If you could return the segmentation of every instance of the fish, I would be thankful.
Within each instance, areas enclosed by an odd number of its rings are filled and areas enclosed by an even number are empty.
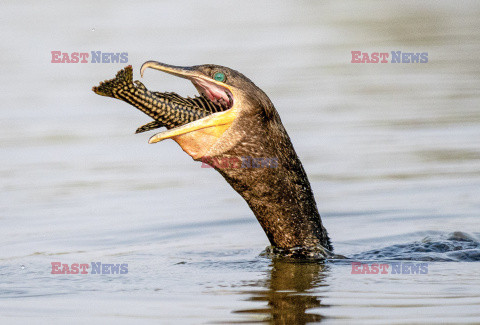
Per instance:
[[[153,92],[149,90],[138,80],[133,81],[133,77],[132,66],[130,65],[117,72],[115,78],[101,82],[91,89],[98,95],[115,98],[123,101],[135,107],[153,119],[154,120],[136,129],[136,133],[140,133],[163,127],[170,129],[186,124],[223,110],[222,106],[211,101],[203,95],[192,98],[189,97],[185,98],[173,92]]]

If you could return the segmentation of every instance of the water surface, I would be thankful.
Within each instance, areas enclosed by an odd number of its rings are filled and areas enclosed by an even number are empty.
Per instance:
[[[478,323],[480,319],[480,265],[477,261],[480,230],[480,63],[479,4],[475,2],[384,2],[380,1],[314,2],[234,2],[156,1],[122,6],[115,2],[10,2],[2,4],[0,55],[2,87],[0,117],[0,250],[0,302],[2,323],[86,321],[114,323],[244,323],[267,322],[292,324],[322,321],[326,323]],[[247,75],[269,95],[280,114],[311,181],[323,221],[333,241],[336,253],[352,258],[342,262],[296,262],[262,255],[269,242],[246,204],[215,171],[191,160],[172,140],[148,146],[148,135],[132,135],[135,129],[150,119],[124,103],[95,95],[90,88],[113,75],[126,64],[50,64],[52,50],[126,52],[136,74],[142,62],[152,59],[179,65],[214,63],[229,66]],[[428,64],[351,64],[351,50],[428,52]],[[428,274],[352,274],[351,261],[390,263],[394,261],[428,262]],[[51,262],[69,263],[128,263],[128,275],[51,275]],[[142,81],[151,89],[194,95],[196,90],[186,81],[150,70]],[[472,238],[463,242],[454,232]]]

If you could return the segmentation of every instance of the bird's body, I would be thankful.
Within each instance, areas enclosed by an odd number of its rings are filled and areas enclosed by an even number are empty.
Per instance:
[[[178,107],[171,110],[170,116],[176,116],[177,110],[183,110],[187,103],[198,113],[188,115],[180,123],[161,113],[164,105],[147,105],[143,102],[131,101],[122,96],[112,96],[128,102],[155,119],[154,124],[158,123],[167,126],[168,130],[155,135],[150,140],[151,144],[171,137],[195,160],[200,160],[204,157],[226,159],[243,157],[276,159],[275,168],[228,168],[214,167],[226,180],[246,201],[260,223],[275,251],[300,256],[326,257],[331,255],[332,247],[326,230],[322,224],[308,178],[277,112],[267,95],[250,80],[235,70],[215,65],[205,65],[190,67],[176,67],[148,60],[142,67],[141,74],[148,67],[189,79],[200,92],[200,100],[187,99]],[[99,94],[110,96],[101,91],[102,84],[94,89]],[[174,94],[179,102],[184,98]],[[149,91],[143,86],[137,84],[144,91]]]

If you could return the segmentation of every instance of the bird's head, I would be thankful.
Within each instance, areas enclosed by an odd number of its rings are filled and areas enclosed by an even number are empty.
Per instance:
[[[146,61],[141,68],[142,77],[147,68],[159,70],[191,81],[200,94],[221,107],[221,111],[181,126],[165,131],[156,134],[150,138],[149,143],[154,143],[170,138],[174,140],[193,158],[197,160],[209,153],[211,155],[225,151],[235,146],[245,138],[254,138],[259,135],[250,134],[253,127],[252,123],[260,123],[265,125],[256,125],[255,130],[268,130],[269,122],[277,120],[278,116],[273,105],[265,93],[250,80],[242,74],[232,69],[217,65],[210,64],[187,67],[174,66],[154,61]]]

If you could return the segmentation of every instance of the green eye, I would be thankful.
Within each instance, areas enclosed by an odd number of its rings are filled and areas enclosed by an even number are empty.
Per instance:
[[[214,78],[215,80],[220,82],[224,82],[226,78],[224,74],[220,72],[218,72],[214,74]]]

